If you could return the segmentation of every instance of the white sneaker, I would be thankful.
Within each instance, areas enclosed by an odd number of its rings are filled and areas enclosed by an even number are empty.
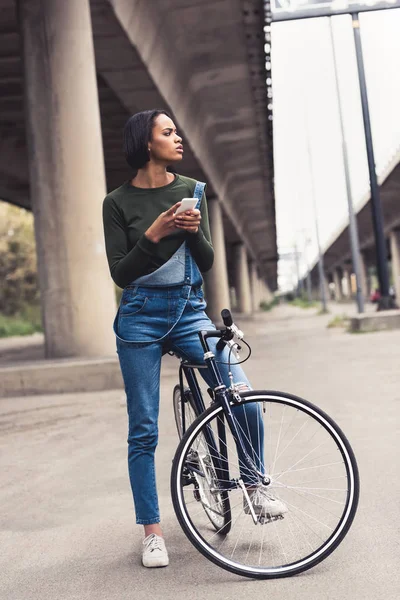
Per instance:
[[[143,542],[142,564],[146,567],[163,567],[168,566],[169,562],[168,554],[165,545],[164,539],[161,537],[153,533],[146,537]]]
[[[288,508],[282,501],[278,499],[264,486],[260,486],[255,489],[248,491],[249,497],[256,516],[267,518],[278,517],[288,512]],[[251,514],[250,506],[248,504],[246,498],[243,499],[244,511],[247,514]]]

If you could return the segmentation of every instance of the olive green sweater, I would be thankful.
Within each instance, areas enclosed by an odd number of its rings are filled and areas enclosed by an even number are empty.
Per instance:
[[[185,240],[201,272],[209,270],[213,263],[214,253],[211,241],[206,198],[204,192],[201,203],[201,224],[197,233],[193,234],[179,230],[155,243],[149,240],[144,234],[160,214],[185,197],[193,197],[196,180],[180,175],[175,175],[175,180],[165,186],[154,188],[140,188],[132,186],[130,182],[126,182],[121,186],[107,195],[103,203],[103,222],[107,257],[111,275],[114,281],[122,289],[140,276],[151,273],[167,262]]]

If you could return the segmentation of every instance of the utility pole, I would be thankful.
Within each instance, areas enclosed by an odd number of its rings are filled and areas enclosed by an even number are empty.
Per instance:
[[[339,80],[336,56],[332,16],[329,21],[330,34],[333,58],[334,72],[339,115],[341,135],[342,154],[344,171],[345,175],[346,191],[348,206],[350,242],[353,266],[356,279],[356,297],[358,313],[364,313],[364,299],[361,284],[360,250],[357,221],[354,211],[352,195],[349,164],[343,117],[343,112],[339,84]]]
[[[381,297],[378,303],[378,310],[385,310],[389,308],[395,308],[395,304],[390,297],[389,292],[389,277],[387,259],[387,251],[382,210],[380,199],[380,194],[376,171],[373,144],[370,117],[367,90],[362,47],[360,31],[359,13],[352,13],[352,22],[357,62],[358,74],[362,108],[368,164],[371,194],[371,206],[376,250],[377,268]]]

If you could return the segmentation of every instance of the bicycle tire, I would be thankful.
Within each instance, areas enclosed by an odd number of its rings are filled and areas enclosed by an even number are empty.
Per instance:
[[[175,421],[179,438],[181,440],[183,436],[182,417],[182,410],[181,408],[182,404],[180,384],[176,384],[173,391],[173,405]],[[189,409],[193,415],[189,415],[189,422],[186,426],[186,430],[198,416],[194,405],[192,401],[191,394],[189,388],[185,388],[184,392],[188,394],[188,399],[186,404],[189,405]]]
[[[281,392],[256,390],[240,393],[243,406],[255,402],[269,405],[268,415],[272,421],[276,410],[284,413],[287,406],[295,411],[293,418],[309,418],[310,422],[317,425],[316,432],[327,433],[330,444],[325,449],[333,448],[342,458],[342,467],[337,472],[344,473],[341,478],[346,477],[347,489],[332,489],[336,498],[344,496],[345,500],[340,503],[332,498],[325,498],[343,505],[342,513],[334,529],[326,540],[307,554],[289,562],[276,564],[264,566],[244,563],[232,558],[236,550],[236,545],[230,558],[214,547],[211,543],[215,536],[207,540],[203,529],[195,524],[188,508],[180,482],[181,472],[188,450],[204,427],[211,428],[222,411],[222,406],[213,405],[200,415],[187,431],[178,446],[173,463],[171,475],[171,490],[174,509],[184,533],[194,546],[209,560],[224,569],[243,576],[261,579],[279,578],[295,575],[314,567],[329,556],[343,540],[353,521],[357,509],[359,494],[359,476],[356,460],[352,449],[346,437],[338,425],[321,409],[309,402],[293,395]],[[293,540],[292,547],[296,539],[296,529],[293,524],[294,534],[289,523],[296,523],[296,518],[301,522],[293,507],[281,522],[272,524],[260,525],[261,529],[271,527],[276,529],[270,530],[271,536],[267,550],[279,554],[280,549],[278,544],[272,545],[272,535],[277,533],[287,517],[287,523],[281,532],[290,530]],[[309,502],[308,493],[320,499],[325,497],[306,490],[323,489],[320,488],[295,487],[286,485],[285,493],[294,493],[301,497],[299,502]],[[295,473],[315,469],[314,473],[326,469],[324,464],[277,472],[276,485],[283,474],[296,477]],[[328,464],[330,471],[326,480],[340,478],[334,476],[334,469],[340,468]],[[316,458],[302,458],[297,464],[303,460],[303,466]],[[245,522],[239,507],[237,521]],[[241,527],[251,529],[250,521]],[[247,554],[255,552],[250,544]],[[242,545],[242,538],[238,536],[237,545]],[[314,514],[310,514],[310,520],[315,518]],[[298,546],[304,545],[301,538]],[[286,447],[280,455],[282,459]],[[261,555],[264,551],[261,543]],[[314,511],[317,516],[319,508]],[[279,538],[283,550],[282,540]]]
[[[229,532],[230,528],[231,517],[229,497],[227,493],[217,491],[211,496],[211,501],[214,498],[216,502],[216,506],[210,503],[210,498],[207,498],[206,488],[203,484],[203,478],[195,471],[196,487],[193,491],[193,495],[196,501],[202,504],[205,513],[215,529],[223,535]],[[182,419],[182,401],[180,385],[178,384],[174,387],[173,394],[173,404],[175,420],[179,437],[182,439],[183,428]],[[202,463],[200,470],[216,481],[217,479],[217,467],[214,459],[206,449],[201,458]],[[197,418],[195,405],[192,400],[190,389],[186,387],[187,399],[186,404],[189,406],[192,413]],[[192,462],[197,459],[192,457]],[[209,504],[211,508],[206,505]]]

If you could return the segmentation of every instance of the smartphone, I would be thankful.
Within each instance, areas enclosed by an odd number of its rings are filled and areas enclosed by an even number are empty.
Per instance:
[[[188,210],[194,209],[198,201],[197,198],[183,198],[181,201],[181,206],[176,210],[175,215],[177,215]]]

